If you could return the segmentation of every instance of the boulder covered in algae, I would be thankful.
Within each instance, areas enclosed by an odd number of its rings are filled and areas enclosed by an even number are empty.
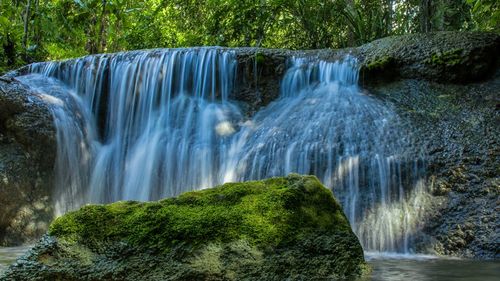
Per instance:
[[[9,268],[2,280],[334,280],[361,275],[366,268],[361,245],[352,231],[341,207],[330,191],[313,176],[292,176],[240,183],[230,183],[207,190],[185,193],[178,197],[145,203],[128,201],[104,205],[89,205],[55,220],[50,227],[48,234],[26,255]]]

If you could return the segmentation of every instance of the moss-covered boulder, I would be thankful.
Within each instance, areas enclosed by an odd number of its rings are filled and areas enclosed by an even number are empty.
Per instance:
[[[331,193],[313,176],[291,175],[287,177],[240,183],[229,183],[212,189],[185,193],[178,197],[148,203],[130,202],[119,202],[107,205],[89,205],[55,220],[50,227],[49,232],[27,255],[11,266],[3,280],[312,280],[333,280],[361,275],[364,265],[363,251],[340,206]]]

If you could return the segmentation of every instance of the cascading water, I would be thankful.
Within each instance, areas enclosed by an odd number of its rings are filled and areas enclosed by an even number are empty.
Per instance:
[[[292,172],[317,175],[336,195],[342,203],[354,229],[366,250],[406,252],[410,250],[408,239],[417,228],[423,197],[422,163],[411,153],[411,139],[398,117],[391,109],[362,92],[357,85],[358,75],[355,59],[349,57],[339,62],[318,62],[298,58],[291,60],[291,65],[282,81],[280,97],[248,120],[231,99],[236,73],[235,52],[216,48],[144,51],[87,57],[67,62],[33,64],[30,72],[55,78],[44,78],[38,74],[32,74],[18,78],[36,90],[52,106],[58,132],[58,207],[61,213],[87,202],[101,203],[127,199],[153,200],[198,188],[205,188],[229,181],[239,181],[285,175]]]
[[[226,171],[225,181],[239,181],[285,175],[292,172],[317,175],[326,186],[330,186],[337,197],[341,202],[353,228],[366,250],[397,252],[410,252],[409,238],[418,225],[424,201],[423,163],[411,152],[410,132],[405,129],[397,114],[383,104],[361,92],[358,86],[358,72],[355,59],[349,57],[340,62],[309,62],[305,59],[295,59],[283,79],[280,98],[255,115],[249,126],[243,127],[233,142],[230,169]]]
[[[229,138],[225,137],[235,130],[232,126],[242,118],[240,110],[227,99],[232,87],[236,66],[233,53],[203,48],[195,51],[179,50],[168,52],[143,52],[125,53],[111,57],[101,56],[86,57],[71,64],[58,63],[36,64],[32,66],[32,71],[55,77],[65,82],[79,94],[81,107],[85,108],[93,114],[85,119],[86,126],[93,129],[93,137],[89,141],[92,145],[92,157],[79,164],[90,165],[90,170],[80,169],[81,174],[72,178],[73,184],[86,191],[85,202],[109,202],[126,199],[135,200],[150,200],[177,195],[183,191],[214,186],[221,182],[216,173],[224,163],[225,147],[229,146]],[[72,155],[58,160],[64,166],[79,170],[65,160],[76,158]],[[73,134],[63,125],[57,129],[62,135]],[[60,211],[64,212],[74,207],[70,205]],[[67,185],[63,182],[59,189],[65,189]]]

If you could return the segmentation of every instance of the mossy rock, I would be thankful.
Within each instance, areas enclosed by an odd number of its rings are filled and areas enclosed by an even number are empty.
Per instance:
[[[25,258],[9,269],[4,280],[115,280],[302,280],[319,279],[334,280],[339,278],[359,276],[365,268],[362,249],[338,203],[331,193],[313,176],[291,175],[287,177],[240,183],[230,183],[211,189],[185,193],[178,197],[149,203],[130,202],[119,202],[107,205],[89,205],[55,220],[51,225],[48,233]]]
[[[439,52],[433,53],[429,59],[425,60],[425,62],[432,65],[447,66],[452,66],[457,65],[463,62],[464,60],[463,53],[464,51],[460,49],[456,48],[448,51],[443,52]]]
[[[491,76],[494,72],[500,59],[497,51],[500,47],[500,35],[493,33],[469,32],[434,32],[434,33],[402,35],[383,38],[364,45],[354,50],[355,54],[361,57],[361,77],[367,82],[380,81],[380,76],[389,73],[392,79],[397,78],[415,78],[441,82],[465,83],[485,79]]]
[[[395,70],[394,72],[397,62],[394,57],[386,55],[381,56],[377,56],[369,59],[369,61],[365,61],[362,65],[361,70],[363,77],[377,77],[377,79],[381,81],[393,79],[392,78],[396,75]]]
[[[366,65],[366,70],[374,71],[375,70],[383,70],[388,67],[392,64],[394,63],[394,58],[389,56],[383,56],[385,57],[376,58],[372,61],[368,62]]]

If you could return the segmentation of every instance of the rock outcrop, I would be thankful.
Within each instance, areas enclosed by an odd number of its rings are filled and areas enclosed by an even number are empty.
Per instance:
[[[461,257],[487,259],[500,259],[500,218],[499,213],[500,177],[500,71],[492,79],[479,83],[472,83],[465,85],[447,84],[411,79],[405,79],[367,87],[370,92],[396,108],[401,116],[410,123],[415,130],[414,136],[420,146],[425,148],[427,167],[427,185],[430,195],[428,204],[425,208],[426,216],[423,231],[416,236],[419,251]]]
[[[34,238],[40,237],[46,231],[48,224],[52,218],[52,203],[50,199],[56,146],[55,141],[55,131],[50,110],[35,94],[11,77],[0,77],[0,245],[18,245],[30,241]]]
[[[492,33],[462,32],[435,32],[435,33],[403,35],[379,39],[355,49],[356,54],[361,57],[361,77],[363,82],[380,82],[385,78],[392,81],[396,78],[413,79],[421,79],[443,83],[447,82],[458,83],[466,83],[485,79],[493,74],[497,66],[498,52],[500,45],[500,35]]]
[[[335,280],[347,277],[359,276],[365,269],[363,251],[340,206],[330,191],[313,176],[292,175],[284,178],[273,178],[261,181],[226,184],[212,189],[185,193],[178,197],[148,203],[130,202],[119,202],[108,205],[90,205],[55,220],[50,227],[49,233],[26,256],[10,267],[2,280],[313,280],[318,279]]]
[[[499,64],[500,35],[493,33],[465,32],[436,32],[424,34],[414,34],[386,37],[358,47],[335,50],[330,49],[316,50],[295,50],[248,48],[236,48],[239,63],[237,88],[235,98],[248,104],[251,112],[278,98],[280,81],[286,69],[287,59],[293,57],[302,57],[314,60],[335,61],[349,54],[358,58],[360,71],[360,84],[369,85],[389,82],[402,79],[414,79],[432,81],[442,83],[465,84],[488,79],[494,74]]]

